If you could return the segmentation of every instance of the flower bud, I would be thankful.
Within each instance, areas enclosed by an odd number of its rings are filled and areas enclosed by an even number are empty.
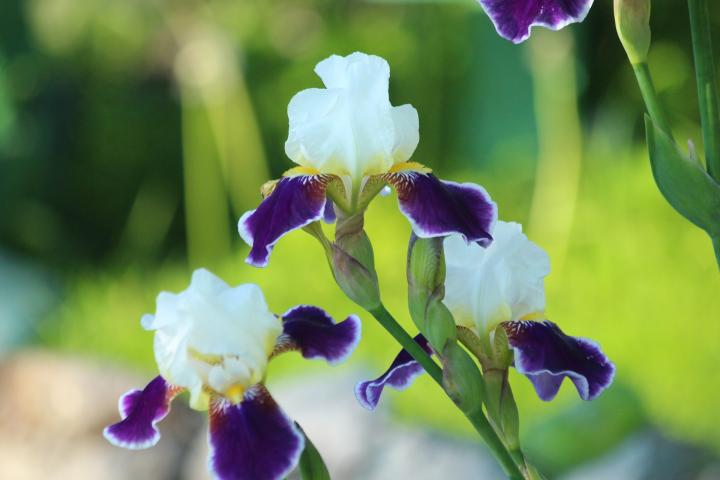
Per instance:
[[[442,353],[443,369],[443,387],[456,405],[465,413],[471,413],[481,410],[484,396],[484,389],[483,378],[476,364],[467,352],[455,342],[449,342]]]
[[[353,301],[367,310],[373,310],[381,305],[380,295],[377,274],[375,270],[373,249],[369,239],[363,229],[364,221],[362,214],[358,214],[347,217],[338,215],[336,234],[336,239],[328,253],[329,259],[336,282],[347,296]]]
[[[429,341],[436,351],[442,352],[448,342],[456,340],[456,331],[455,324],[452,314],[442,301],[444,297],[445,268],[442,238],[421,239],[413,234],[410,240],[408,253],[407,272],[410,314],[417,327]]]
[[[626,52],[629,59],[632,64],[639,64],[646,61],[650,45],[651,33],[649,24],[651,3],[650,5],[650,0],[614,0],[614,12],[616,28],[619,38]]]

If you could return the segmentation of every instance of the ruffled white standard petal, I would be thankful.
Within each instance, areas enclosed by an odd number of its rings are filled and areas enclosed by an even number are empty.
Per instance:
[[[231,287],[207,270],[201,269],[194,273],[189,288],[178,294],[161,294],[158,298],[156,314],[143,317],[143,326],[155,331],[155,356],[160,372],[172,384],[186,388],[191,391],[191,403],[196,409],[207,406],[207,396],[202,387],[209,386],[219,393],[235,385],[247,387],[259,382],[264,376],[268,358],[282,329],[281,321],[270,312],[260,289],[255,285],[249,284]]]
[[[447,269],[445,301],[460,325],[475,327],[478,332],[493,328],[500,322],[517,320],[529,314],[543,312],[545,305],[544,278],[550,271],[549,259],[546,253],[525,236],[519,224],[498,221],[492,233],[494,239],[490,247],[484,248],[476,244],[467,244],[458,236],[448,237],[445,242]]]
[[[300,92],[293,97],[288,108],[290,126],[285,148],[287,155],[297,164],[316,169],[321,172],[357,178],[386,171],[395,163],[407,161],[415,150],[418,142],[418,119],[416,110],[410,105],[393,107],[388,98],[389,67],[386,61],[379,57],[356,52],[346,57],[333,56],[317,64],[316,71],[325,84],[326,89],[309,89]]]

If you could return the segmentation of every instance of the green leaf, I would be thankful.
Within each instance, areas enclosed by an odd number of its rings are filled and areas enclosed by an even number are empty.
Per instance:
[[[647,140],[653,175],[660,190],[669,203],[683,216],[715,238],[720,238],[720,186],[704,169],[700,163],[684,155],[672,139],[663,131],[655,126],[652,120],[647,115],[645,119]]]
[[[330,474],[319,452],[306,434],[298,425],[305,438],[305,447],[300,459],[299,466],[302,480],[330,480]]]

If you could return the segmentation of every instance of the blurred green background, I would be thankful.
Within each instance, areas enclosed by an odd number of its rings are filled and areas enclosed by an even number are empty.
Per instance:
[[[384,56],[391,65],[391,98],[394,104],[412,103],[420,113],[421,142],[414,158],[450,179],[481,182],[498,202],[501,219],[523,222],[531,238],[549,251],[554,269],[547,281],[549,317],[569,333],[597,339],[618,367],[615,385],[597,403],[582,403],[568,383],[553,404],[539,402],[525,379],[513,373],[528,453],[553,476],[612,450],[636,431],[650,427],[669,437],[715,455],[720,449],[716,408],[720,385],[720,280],[708,238],[669,208],[652,181],[643,141],[642,104],[629,65],[615,36],[611,2],[596,2],[586,22],[555,33],[537,30],[521,47],[502,40],[475,1],[225,0],[7,0],[0,3],[0,347],[5,355],[33,345],[152,372],[152,336],[139,327],[140,314],[152,311],[158,291],[184,289],[193,268],[205,265],[231,282],[258,282],[276,313],[300,302],[322,305],[339,318],[358,310],[334,286],[319,245],[301,231],[287,236],[278,244],[268,269],[256,270],[243,263],[247,249],[236,233],[236,218],[259,202],[259,186],[291,166],[282,149],[287,133],[286,105],[294,92],[321,84],[311,69],[323,57],[359,50]],[[685,4],[669,2],[653,11],[652,71],[679,137],[700,140]],[[383,294],[392,312],[410,328],[405,312],[404,259],[409,230],[392,196],[374,201],[366,220],[375,247]],[[398,417],[464,436],[471,432],[436,387],[425,379],[405,393],[387,395]],[[364,314],[365,336],[351,364],[369,371],[381,370],[391,359],[394,343]],[[287,358],[273,365],[277,378],[321,370],[321,365]],[[720,27],[720,9],[714,9],[714,27]]]

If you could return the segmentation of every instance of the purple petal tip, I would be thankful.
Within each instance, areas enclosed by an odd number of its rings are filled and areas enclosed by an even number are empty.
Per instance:
[[[144,449],[149,448],[157,444],[160,438],[160,434],[156,426],[169,413],[171,400],[179,390],[169,385],[161,376],[154,378],[143,390],[132,390],[120,397],[119,404],[119,410],[123,420],[104,429],[102,434],[113,445],[128,449]]]
[[[593,0],[478,0],[494,24],[498,34],[516,44],[521,43],[529,37],[533,26],[542,26],[554,30],[558,30],[570,24],[583,21],[592,6]]]
[[[549,322],[517,321],[504,324],[510,344],[515,352],[515,368],[530,379],[539,397],[545,401],[550,401],[555,397],[565,377],[569,377],[583,400],[592,400],[610,386],[614,378],[615,367],[602,351],[597,343],[587,339],[565,335],[556,324]]]
[[[343,321],[336,324],[330,315],[320,308],[306,305],[302,305],[293,308],[282,315],[283,323],[283,339],[299,350],[305,359],[320,358],[334,364],[344,361],[354,350],[358,344],[361,337],[361,322],[358,316],[352,315]]]
[[[412,384],[413,380],[424,372],[423,367],[413,359],[407,351],[403,349],[396,357],[386,372],[376,379],[358,383],[355,388],[355,394],[358,401],[363,407],[371,411],[376,409],[385,386],[389,386],[397,390],[404,390]],[[432,354],[432,350],[427,341],[422,335],[416,335],[415,340],[428,354]]]
[[[408,170],[387,175],[387,181],[396,188],[401,212],[409,219],[416,235],[422,238],[429,238],[460,234],[469,242],[476,242],[485,247],[492,241],[491,231],[497,219],[497,207],[483,187],[470,183],[459,183],[441,180],[431,174]]]
[[[240,219],[238,225],[238,231],[243,240],[252,247],[246,261],[251,266],[262,267],[267,265],[272,249],[279,239],[289,232],[307,225],[322,218],[325,212],[326,201],[325,190],[327,179],[323,176],[301,176],[284,177],[276,183],[272,192],[261,203],[257,209],[246,212]]]

